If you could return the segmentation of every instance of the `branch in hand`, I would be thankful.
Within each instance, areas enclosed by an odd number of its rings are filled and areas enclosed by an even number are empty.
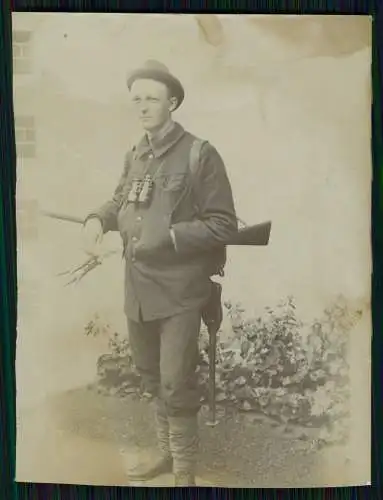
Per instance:
[[[66,271],[58,274],[60,276],[69,275],[74,277],[68,282],[67,282],[65,286],[78,283],[85,277],[85,275],[92,271],[97,267],[102,264],[103,260],[107,257],[113,254],[117,254],[117,251],[111,251],[99,256],[95,255],[90,256],[84,263],[71,270]]]

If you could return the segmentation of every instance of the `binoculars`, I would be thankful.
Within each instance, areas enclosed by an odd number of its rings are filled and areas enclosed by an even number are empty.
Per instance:
[[[127,197],[127,201],[131,203],[137,203],[145,205],[148,205],[151,200],[154,185],[154,181],[150,175],[146,175],[143,180],[138,178],[133,179],[132,183],[132,187]]]

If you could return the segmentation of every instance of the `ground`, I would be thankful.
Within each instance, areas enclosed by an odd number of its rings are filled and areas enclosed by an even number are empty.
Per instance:
[[[152,421],[152,409],[148,402],[128,397],[124,399],[99,394],[89,387],[70,391],[50,398],[37,408],[19,414],[17,461],[17,481],[103,485],[129,485],[125,472],[129,465],[155,452],[155,436]],[[219,424],[214,428],[206,426],[206,412],[201,412],[201,448],[198,463],[198,485],[229,487],[299,487],[346,482],[347,457],[343,449],[335,448],[316,451],[313,445],[314,430],[306,434],[306,439],[298,438],[303,433],[297,428],[286,429],[274,422],[258,415],[240,414],[232,411],[219,414]],[[172,486],[172,475],[165,475],[144,484],[148,486]]]

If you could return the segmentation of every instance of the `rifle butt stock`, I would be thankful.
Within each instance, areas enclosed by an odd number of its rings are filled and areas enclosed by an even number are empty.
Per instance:
[[[269,242],[271,230],[272,221],[267,221],[262,223],[246,227],[241,229],[228,241],[227,245],[232,246],[267,246]]]

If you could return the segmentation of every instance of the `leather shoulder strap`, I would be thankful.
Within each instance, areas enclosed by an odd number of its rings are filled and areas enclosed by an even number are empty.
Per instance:
[[[181,201],[188,194],[192,194],[196,211],[199,213],[198,198],[195,194],[195,182],[198,170],[200,166],[200,161],[201,151],[203,146],[206,141],[196,138],[193,142],[190,148],[189,153],[188,165],[190,176],[186,188],[181,195],[173,208],[172,213],[173,214]]]
[[[194,140],[190,149],[189,163],[189,167],[193,178],[196,174],[198,170],[200,162],[200,157],[202,148],[206,141],[196,138]]]
[[[201,140],[203,139],[196,138],[193,142],[190,149],[189,158],[189,168],[191,175],[191,182],[192,192],[194,187],[194,183],[200,164],[201,151],[203,146],[207,141]],[[199,211],[199,207],[197,201],[197,196],[194,196],[194,200],[196,210]]]

